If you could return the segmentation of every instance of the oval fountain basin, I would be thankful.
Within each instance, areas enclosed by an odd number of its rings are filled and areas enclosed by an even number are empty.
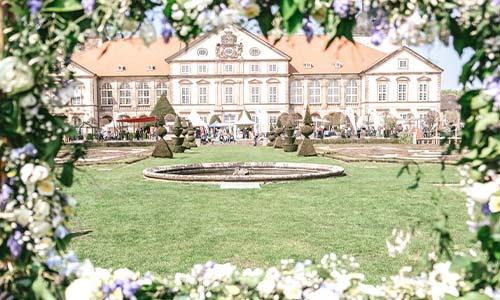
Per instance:
[[[188,164],[154,167],[145,169],[143,172],[144,177],[154,179],[171,181],[204,182],[269,182],[311,179],[340,176],[344,174],[344,169],[338,166],[319,164],[275,162],[245,162],[243,163],[232,162],[228,163],[208,163]]]

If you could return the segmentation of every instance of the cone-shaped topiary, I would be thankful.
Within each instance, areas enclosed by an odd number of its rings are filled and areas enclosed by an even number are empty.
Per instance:
[[[307,105],[306,110],[305,116],[304,119],[304,124],[311,125],[313,124],[312,118],[310,112],[309,105]]]
[[[165,123],[165,116],[168,114],[176,115],[175,111],[171,104],[169,102],[165,93],[160,97],[160,98],[153,109],[151,113],[151,116],[155,116],[158,121],[159,126],[163,126]]]
[[[270,127],[270,131],[268,135],[269,142],[268,142],[267,146],[273,147],[274,146],[274,142],[276,137],[275,134],[275,130],[272,124],[270,122],[269,129]]]
[[[181,122],[183,130],[182,133],[183,137],[184,135],[184,140],[182,145],[185,149],[189,149],[191,148],[190,146],[188,134],[189,126],[187,121],[183,118]]]
[[[197,147],[197,145],[195,141],[195,131],[193,127],[191,122],[189,120],[188,125],[188,140],[190,148]]]
[[[274,148],[276,148],[281,149],[283,145],[283,139],[281,136],[283,132],[283,127],[280,119],[279,117],[276,126],[275,133],[276,139],[274,143]]]
[[[211,119],[210,117],[209,125],[212,124],[217,121],[220,123],[221,123],[221,119],[220,119],[219,115],[212,115]]]

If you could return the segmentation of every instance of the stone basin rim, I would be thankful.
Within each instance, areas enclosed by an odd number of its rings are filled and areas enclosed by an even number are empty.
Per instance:
[[[205,163],[183,164],[172,165],[147,168],[143,170],[143,177],[168,181],[201,182],[267,182],[286,181],[310,179],[333,177],[344,175],[344,168],[334,165],[303,163],[273,162],[229,162],[225,163]],[[290,170],[290,174],[261,174],[239,175],[212,175],[181,174],[167,173],[171,172],[216,169],[230,169],[235,167],[253,169],[266,168],[276,168],[282,170]],[[310,171],[309,172],[297,174],[292,170],[301,171]]]

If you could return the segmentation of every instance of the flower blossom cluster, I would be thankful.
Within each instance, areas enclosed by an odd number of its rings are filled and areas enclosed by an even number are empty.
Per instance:
[[[39,162],[37,149],[30,143],[23,147],[14,149],[2,156],[2,162],[5,166],[6,178],[1,184],[0,203],[0,226],[7,229],[9,236],[5,242],[13,259],[20,258],[25,252],[32,253],[44,257],[55,248],[55,239],[64,239],[68,234],[67,223],[68,219],[72,214],[76,205],[76,201],[70,197],[64,196],[57,191],[48,166]]]
[[[480,228],[484,226],[490,226],[489,216],[493,213],[500,213],[500,175],[494,170],[487,170],[487,166],[483,165],[479,167],[479,172],[485,173],[484,180],[479,181],[471,178],[471,167],[465,164],[459,174],[464,178],[461,181],[464,191],[467,196],[467,200],[466,204],[469,217],[468,223],[470,232],[475,232]]]

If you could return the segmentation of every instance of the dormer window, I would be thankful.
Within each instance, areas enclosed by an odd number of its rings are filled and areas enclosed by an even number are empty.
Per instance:
[[[408,69],[409,62],[408,59],[398,59],[398,69]]]
[[[155,66],[153,65],[147,65],[146,69],[147,71],[151,71],[155,70]]]
[[[309,63],[305,63],[304,65],[306,69],[311,69],[313,67],[312,63],[308,62]]]
[[[184,74],[188,74],[190,71],[190,65],[186,64],[182,64],[181,67],[181,73]]]
[[[337,69],[339,69],[343,67],[343,65],[340,61],[336,61],[338,62],[335,62],[334,67]]]
[[[117,67],[117,71],[122,72],[120,71],[125,71],[125,66],[123,65],[118,65]]]

